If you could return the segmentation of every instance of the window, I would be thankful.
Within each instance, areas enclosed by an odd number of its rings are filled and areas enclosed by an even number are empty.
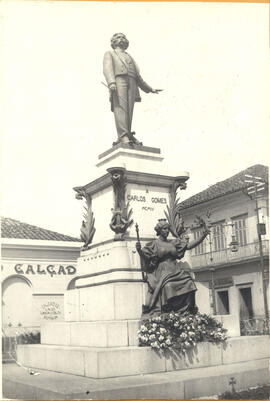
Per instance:
[[[230,313],[229,310],[229,299],[228,290],[223,290],[221,291],[217,291],[216,294],[217,310],[217,314],[221,315],[225,315]]]
[[[248,288],[241,288],[239,289],[240,305],[240,319],[244,320],[247,319],[251,319],[253,316],[252,300],[252,296],[251,287],[246,287]]]
[[[213,250],[215,251],[224,250],[226,247],[225,227],[225,221],[220,222],[214,223],[213,228],[213,240],[212,238],[213,246]]]
[[[247,214],[232,218],[232,221],[234,225],[233,228],[233,232],[235,233],[236,239],[238,242],[239,246],[242,246],[247,244]]]
[[[206,253],[206,242],[204,239],[204,241],[194,248],[193,253],[195,255],[199,255],[205,253]],[[195,229],[193,230],[194,240],[196,240],[202,236],[203,232],[203,230],[201,229]]]

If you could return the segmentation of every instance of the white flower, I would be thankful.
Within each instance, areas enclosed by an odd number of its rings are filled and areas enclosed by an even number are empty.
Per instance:
[[[174,327],[179,327],[179,322],[175,322],[174,325]]]
[[[167,345],[171,345],[171,343],[170,339],[168,339],[165,341]]]
[[[160,333],[166,333],[167,330],[164,328],[160,328]]]
[[[185,333],[181,333],[180,337],[185,339],[186,337],[187,339],[187,334]]]
[[[164,336],[160,335],[158,339],[160,340],[158,341],[162,341],[164,338]]]
[[[155,335],[153,334],[152,333],[149,337],[150,340],[154,340],[155,339]]]
[[[195,333],[191,331],[190,331],[187,333],[191,336],[195,336]]]
[[[147,331],[147,327],[143,325],[142,325],[140,329],[142,333],[143,332],[146,332]]]
[[[157,328],[157,324],[155,323],[153,323],[152,326],[153,329],[156,329]]]

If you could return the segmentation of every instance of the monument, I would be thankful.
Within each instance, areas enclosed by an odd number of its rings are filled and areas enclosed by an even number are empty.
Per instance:
[[[189,174],[184,171],[173,171],[164,163],[160,148],[145,146],[135,138],[135,133],[131,131],[131,127],[134,103],[140,99],[139,88],[146,92],[159,93],[159,89],[153,89],[145,83],[140,75],[138,67],[132,57],[126,51],[129,42],[123,33],[116,33],[111,40],[112,51],[105,52],[103,69],[106,80],[117,132],[117,139],[110,148],[97,157],[98,174],[95,180],[83,186],[74,188],[77,199],[85,201],[85,211],[81,229],[81,238],[84,243],[77,265],[78,276],[74,278],[72,288],[65,293],[65,323],[42,325],[41,336],[41,343],[35,355],[29,349],[22,347],[19,354],[21,361],[26,365],[97,378],[131,375],[139,373],[151,373],[160,371],[160,359],[148,349],[139,348],[137,334],[143,312],[151,314],[153,310],[161,312],[160,298],[174,298],[181,294],[181,305],[189,300],[190,305],[195,306],[194,295],[196,287],[189,273],[182,271],[181,266],[177,261],[183,258],[186,251],[201,242],[206,236],[208,232],[204,222],[205,229],[201,238],[194,243],[189,243],[178,210],[177,190],[185,190]],[[145,266],[153,264],[155,259],[157,269],[167,270],[154,285],[153,276],[158,277]],[[159,219],[159,239],[155,241],[154,227]],[[147,261],[147,252],[152,247],[156,248],[156,253]],[[170,230],[175,238],[171,240],[166,240]],[[149,288],[154,286],[154,293],[150,295]],[[175,286],[179,287],[181,281],[181,290],[175,290]],[[138,243],[138,227],[140,234],[140,243]],[[75,354],[77,362],[72,361]],[[162,224],[163,218],[166,224]]]
[[[77,199],[85,201],[85,211],[81,229],[81,237],[84,243],[77,265],[78,276],[74,277],[73,284],[65,294],[65,322],[44,324],[41,328],[41,344],[18,347],[18,362],[25,366],[100,379],[162,372],[222,364],[222,349],[203,345],[197,352],[196,361],[171,361],[161,356],[149,347],[139,347],[138,334],[142,317],[157,315],[165,311],[182,311],[195,309],[194,295],[196,287],[189,273],[183,269],[185,253],[204,240],[208,233],[208,225],[200,218],[196,219],[202,230],[202,236],[194,242],[189,242],[179,210],[178,191],[185,189],[189,174],[185,171],[173,171],[164,162],[159,148],[144,145],[136,139],[131,127],[134,102],[139,100],[139,87],[146,92],[159,93],[142,80],[137,65],[131,56],[125,52],[128,42],[125,35],[117,33],[111,38],[113,50],[104,54],[104,70],[117,131],[117,138],[112,147],[100,154],[97,162],[98,172],[95,179],[83,186],[74,188]],[[154,233],[155,225],[158,240]]]

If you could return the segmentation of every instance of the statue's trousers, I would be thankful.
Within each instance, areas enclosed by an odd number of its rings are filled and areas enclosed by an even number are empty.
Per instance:
[[[116,77],[116,91],[113,92],[112,97],[113,105],[113,109],[118,136],[119,139],[131,132],[131,126],[134,106],[137,90],[137,84],[135,78],[127,76],[120,76]]]

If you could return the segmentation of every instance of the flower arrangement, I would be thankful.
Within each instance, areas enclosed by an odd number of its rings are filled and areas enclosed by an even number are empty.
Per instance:
[[[180,314],[176,312],[170,312],[145,320],[143,320],[139,331],[138,330],[139,346],[150,346],[155,349],[159,350],[166,349],[177,349],[184,352],[194,347],[199,342],[205,341],[217,343],[224,342],[227,338],[226,334],[227,330],[223,328],[222,324],[212,317],[206,314],[201,314],[198,312],[195,314],[188,313]]]

